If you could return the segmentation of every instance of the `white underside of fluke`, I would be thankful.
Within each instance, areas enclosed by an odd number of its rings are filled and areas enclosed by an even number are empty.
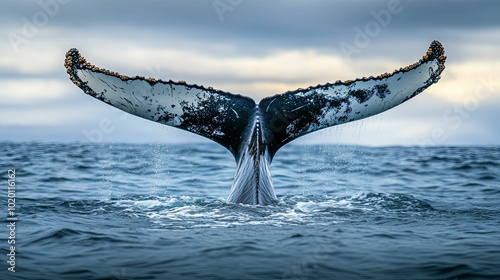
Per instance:
[[[71,49],[66,55],[65,65],[71,80],[87,94],[119,109],[146,119],[192,132],[215,141],[228,149],[233,155],[237,163],[237,170],[227,201],[231,203],[260,204],[271,204],[277,200],[273,187],[270,170],[270,164],[275,154],[282,146],[299,137],[318,130],[372,116],[394,107],[412,98],[439,80],[446,59],[442,45],[435,40],[430,46],[426,54],[415,64],[379,76],[314,86],[304,89],[299,89],[264,98],[257,104],[251,98],[197,85],[190,85],[183,81],[165,81],[141,77],[130,77],[93,66],[82,57],[76,49]]]

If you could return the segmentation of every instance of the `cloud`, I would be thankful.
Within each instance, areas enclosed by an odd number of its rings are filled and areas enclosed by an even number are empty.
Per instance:
[[[428,138],[436,127],[446,130],[448,138],[443,144],[500,143],[493,120],[500,118],[497,108],[500,103],[498,78],[492,75],[500,70],[500,23],[497,18],[500,2],[488,1],[399,1],[399,13],[391,13],[386,25],[373,15],[387,14],[388,4],[398,1],[233,1],[219,0],[231,6],[221,14],[212,1],[84,1],[49,0],[45,1],[3,1],[0,6],[0,72],[0,129],[3,139],[13,139],[2,132],[14,130],[18,133],[15,139],[70,140],[89,141],[81,131],[96,129],[104,118],[115,123],[115,131],[103,137],[104,141],[139,139],[143,141],[170,141],[168,135],[174,134],[176,140],[196,141],[196,136],[171,129],[163,139],[156,136],[157,125],[131,116],[125,123],[114,110],[86,96],[68,80],[63,64],[64,54],[69,48],[78,47],[91,63],[125,74],[151,76],[164,79],[182,80],[251,96],[257,100],[265,96],[312,85],[384,73],[413,63],[421,57],[432,40],[439,39],[444,44],[448,58],[446,68],[439,83],[431,87],[416,99],[375,118],[314,134],[300,141],[338,142],[380,145],[409,143]],[[448,110],[469,103],[472,98],[477,98],[478,106],[454,129],[457,122],[443,116]],[[475,95],[479,88],[485,89],[484,80],[493,82],[488,97],[480,99]],[[342,43],[353,45],[358,51],[347,58],[340,47]],[[360,31],[368,39],[362,44],[355,44]],[[378,29],[366,32],[371,24],[379,24]],[[12,44],[12,38],[21,38],[18,45]]]
[[[70,89],[68,83],[63,83],[62,81],[53,79],[25,79],[21,80],[17,79],[11,79],[4,81],[0,84],[0,92],[7,93],[11,93],[6,100],[3,100],[2,105],[15,106],[22,106],[23,104],[51,102],[65,96]],[[49,90],[42,93],[39,90],[47,87]]]

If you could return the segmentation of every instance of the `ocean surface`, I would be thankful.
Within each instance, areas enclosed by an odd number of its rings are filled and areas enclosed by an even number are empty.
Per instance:
[[[500,279],[500,147],[370,147],[329,145],[307,146],[289,144],[277,153],[271,169],[279,202],[271,207],[225,204],[235,170],[235,163],[229,152],[215,144],[191,144],[181,145],[149,144],[23,143],[1,142],[0,147],[0,197],[4,226],[0,231],[1,279]],[[15,169],[16,220],[15,239],[15,273],[8,271],[9,238],[7,203],[8,169]]]

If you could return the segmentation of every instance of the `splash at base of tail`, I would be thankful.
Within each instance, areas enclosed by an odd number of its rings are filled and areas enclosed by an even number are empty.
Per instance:
[[[93,66],[73,48],[66,53],[65,65],[71,80],[87,94],[117,108],[140,117],[195,133],[215,141],[228,149],[233,155],[237,164],[237,171],[227,201],[231,203],[258,204],[264,205],[271,204],[277,200],[274,190],[270,170],[270,165],[275,154],[281,147],[299,137],[318,130],[372,116],[392,108],[412,98],[439,80],[446,59],[442,45],[435,40],[430,46],[427,52],[418,62],[390,73],[386,73],[379,76],[346,81],[340,81],[287,92],[262,99],[257,105],[251,98],[197,85],[190,85],[183,81],[165,81],[137,76],[130,77]]]

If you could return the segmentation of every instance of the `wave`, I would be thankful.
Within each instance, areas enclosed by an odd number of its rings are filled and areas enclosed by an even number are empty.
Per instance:
[[[148,196],[134,195],[126,197],[103,200],[90,200],[60,201],[56,199],[42,205],[24,207],[23,212],[27,215],[36,214],[40,215],[46,212],[66,213],[84,218],[88,216],[100,216],[112,219],[141,219],[155,228],[166,228],[175,229],[231,227],[247,225],[263,225],[274,226],[316,224],[335,224],[349,221],[353,218],[358,219],[361,215],[365,218],[375,217],[380,215],[409,216],[417,216],[432,212],[434,208],[427,202],[406,194],[378,193],[361,192],[349,196],[337,197],[327,195],[281,196],[276,204],[267,206],[235,204],[227,204],[223,198],[203,197],[195,197],[183,195],[165,196]],[[75,234],[62,228],[61,232],[52,233],[51,239],[61,235]]]

